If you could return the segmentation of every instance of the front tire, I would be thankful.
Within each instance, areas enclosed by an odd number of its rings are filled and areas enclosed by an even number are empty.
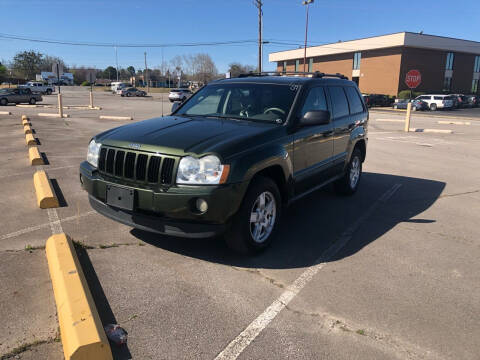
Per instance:
[[[355,148],[352,154],[346,170],[344,176],[335,182],[335,189],[338,194],[345,195],[350,195],[354,194],[357,190],[361,179],[362,171],[362,155],[361,151],[357,148]]]
[[[430,110],[432,111],[436,111],[437,109],[437,105],[434,103],[433,102],[430,106]]]
[[[8,100],[6,98],[2,98],[1,100],[0,98],[0,105],[2,106],[6,106],[8,104]]]
[[[31,98],[29,101],[30,106],[31,105],[35,105],[36,103],[36,99],[35,98]]]
[[[52,94],[52,90],[51,89],[47,89],[46,94],[47,95],[51,95]]]
[[[274,181],[267,177],[259,176],[254,178],[244,198],[239,210],[233,219],[230,227],[225,234],[225,238],[227,245],[233,250],[245,254],[258,252],[268,247],[274,238],[279,226],[282,208],[281,196],[278,187]]]

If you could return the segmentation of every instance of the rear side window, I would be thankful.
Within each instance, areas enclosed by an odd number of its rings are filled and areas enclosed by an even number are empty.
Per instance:
[[[350,114],[355,114],[360,113],[364,111],[364,108],[361,100],[356,90],[352,87],[346,87],[345,89],[350,107]]]
[[[333,106],[333,119],[339,118],[345,116],[349,114],[349,108],[347,99],[344,91],[342,87],[329,87],[329,90]]]
[[[434,100],[443,100],[444,98],[445,97],[438,96],[434,96]]]
[[[301,114],[302,118],[307,112],[311,111],[324,110],[328,110],[327,105],[325,93],[323,87],[315,87],[310,90],[307,96],[304,104],[302,108]]]

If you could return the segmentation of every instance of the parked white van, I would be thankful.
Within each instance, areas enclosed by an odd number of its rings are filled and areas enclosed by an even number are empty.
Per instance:
[[[122,88],[130,87],[131,85],[127,83],[119,82],[112,82],[111,85],[111,89],[114,94],[118,93],[118,91],[124,89]]]
[[[451,96],[447,95],[437,94],[439,95],[422,95],[415,98],[415,100],[421,100],[427,103],[429,107],[430,110],[434,111],[438,109],[452,109],[454,104],[454,100]]]

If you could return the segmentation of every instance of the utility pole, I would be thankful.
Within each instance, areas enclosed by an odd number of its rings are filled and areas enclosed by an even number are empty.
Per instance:
[[[147,53],[145,52],[144,51],[145,68],[145,73],[144,80],[146,80],[147,86],[147,94],[149,91],[149,86],[148,75],[147,58],[146,59]]]
[[[313,0],[304,0],[306,1],[302,1],[302,5],[306,5],[306,20],[305,35],[304,54],[304,61],[303,72],[306,72],[306,53],[307,45],[308,27],[308,18],[309,4],[313,3],[315,1]]]
[[[263,45],[262,36],[262,18],[263,14],[262,9],[263,4],[261,0],[255,0],[255,5],[258,9],[259,32],[258,45],[258,72],[262,72],[262,43]]]
[[[117,46],[115,46],[115,50],[116,66],[116,76],[117,82],[119,81],[119,77],[118,64],[118,59]]]

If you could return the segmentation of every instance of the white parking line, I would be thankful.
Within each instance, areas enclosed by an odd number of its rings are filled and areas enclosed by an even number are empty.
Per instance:
[[[46,223],[35,226],[28,227],[11,233],[2,235],[0,236],[0,240],[3,240],[11,238],[45,228],[51,227],[51,224],[49,220],[49,223]],[[85,213],[80,214],[72,216],[59,220],[61,224],[61,222],[65,222],[75,220],[95,213],[96,212],[92,210]]]
[[[326,262],[330,259],[348,243],[357,229],[371,216],[378,206],[386,202],[401,186],[401,184],[395,184],[377,200],[373,203],[369,209],[350,226],[347,229],[316,261],[318,264],[306,269],[270,306],[251,323],[233,340],[227,346],[224,350],[217,355],[216,360],[231,360],[236,359],[244,350],[269,324],[290,302],[303,288],[322,268],[326,266]]]
[[[75,167],[80,166],[78,165],[68,165],[66,166],[57,167],[47,168],[37,168],[37,170],[41,170],[44,169],[50,171],[60,170],[63,169]],[[32,171],[28,171],[30,172],[26,172],[10,174],[0,175],[0,179],[3,178],[11,177],[16,176],[27,175],[32,174]]]

